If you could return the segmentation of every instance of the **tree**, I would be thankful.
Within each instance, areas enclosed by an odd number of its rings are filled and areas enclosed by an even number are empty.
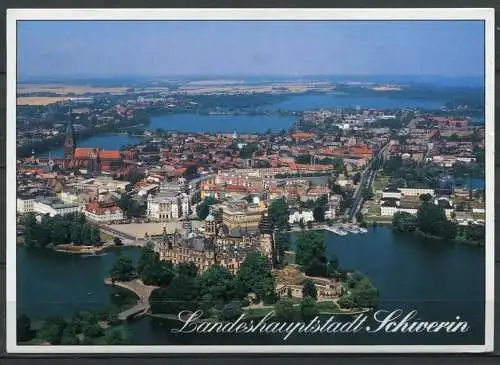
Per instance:
[[[372,199],[374,195],[372,189],[370,188],[364,188],[362,192],[362,195],[363,199],[367,200],[371,200]]]
[[[307,275],[318,276],[326,276],[327,273],[324,241],[323,232],[307,231],[300,234],[297,241],[296,256],[296,263],[304,269]]]
[[[105,336],[105,343],[108,345],[123,345],[128,343],[128,340],[126,335],[124,335],[123,331],[120,330],[115,328],[108,331]]]
[[[294,306],[294,302],[289,298],[280,298],[276,303],[274,307],[275,311],[275,314],[278,319],[286,321],[293,321],[297,318],[296,313]]]
[[[456,225],[452,222],[448,221],[444,209],[429,202],[423,202],[420,206],[417,212],[417,226],[420,231],[426,234],[446,239],[453,239],[456,235]]]
[[[276,199],[272,201],[269,207],[269,216],[273,229],[277,229],[279,231],[289,231],[289,224],[288,220],[290,214],[288,204],[284,198],[279,198],[281,199]]]
[[[149,264],[143,269],[142,278],[143,282],[147,285],[166,286],[170,284],[175,275],[175,270],[173,264],[169,261],[159,261]]]
[[[85,337],[94,338],[102,336],[103,334],[102,328],[96,323],[87,323],[83,328],[83,333]]]
[[[432,200],[432,195],[427,193],[423,194],[422,193],[419,197],[419,200],[422,201],[428,202]]]
[[[243,284],[247,292],[254,293],[259,299],[263,299],[274,294],[274,279],[271,272],[271,266],[267,258],[259,252],[255,251],[249,253],[239,268],[238,277]]]
[[[245,297],[246,293],[243,283],[239,282],[237,278],[232,275],[225,267],[219,266],[213,266],[204,271],[200,279],[200,292],[201,296],[209,295],[214,304],[224,304],[236,299],[242,299]]]
[[[18,341],[29,341],[33,336],[33,332],[31,328],[31,322],[30,318],[26,315],[22,314],[18,317],[17,322],[17,337]]]
[[[300,310],[302,318],[306,320],[311,319],[319,315],[319,311],[315,299],[314,299],[310,297],[305,297],[302,301],[300,305]]]
[[[176,314],[183,310],[188,310],[195,311],[198,307],[197,299],[199,298],[200,290],[200,284],[198,278],[195,278],[182,275],[179,275],[174,277],[170,284],[166,287],[162,287],[154,290],[151,294],[149,301],[153,313],[169,313]]]
[[[132,280],[135,276],[135,270],[132,264],[132,260],[121,255],[115,263],[110,271],[110,276],[113,281],[127,281]]]
[[[234,300],[224,306],[219,314],[219,318],[224,321],[230,321],[236,319],[241,316],[243,312],[241,302],[237,300]]]
[[[199,219],[203,220],[209,215],[210,211],[210,206],[218,203],[219,201],[213,197],[206,197],[203,202],[197,205],[196,210],[197,215]]]
[[[38,336],[53,345],[59,345],[62,337],[62,335],[64,330],[67,325],[63,318],[59,317],[49,317],[45,319],[43,324],[41,328],[38,332]]]
[[[137,271],[141,276],[143,273],[145,268],[148,266],[158,263],[160,260],[159,253],[155,252],[153,243],[149,242],[142,248],[142,250],[141,255],[138,261]]]
[[[303,284],[302,295],[303,293],[303,298],[309,297],[315,300],[317,300],[317,291],[316,287],[313,282],[309,279],[306,279]]]
[[[392,227],[393,231],[398,232],[414,232],[417,227],[417,217],[409,213],[405,212],[396,212],[393,216],[392,223]]]
[[[198,269],[196,265],[192,262],[183,262],[178,264],[177,268],[177,272],[179,275],[183,275],[191,277],[196,277],[198,273]]]
[[[351,297],[356,307],[361,308],[374,308],[378,305],[379,297],[379,289],[375,288],[368,278],[365,277],[357,283],[354,288],[351,292]]]

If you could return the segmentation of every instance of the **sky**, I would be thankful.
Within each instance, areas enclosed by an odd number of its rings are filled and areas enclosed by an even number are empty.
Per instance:
[[[265,75],[286,76],[337,75],[433,75],[445,77],[459,77],[480,76],[484,74],[484,24],[479,21],[229,21],[18,21],[18,75],[20,79],[38,77],[103,77],[128,76],[246,75],[251,76]]]

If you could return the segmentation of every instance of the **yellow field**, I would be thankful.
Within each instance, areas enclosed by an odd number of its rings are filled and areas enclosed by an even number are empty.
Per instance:
[[[67,100],[69,98],[67,97],[18,97],[17,100],[17,105],[47,105],[55,103],[63,100]]]
[[[63,95],[70,93],[81,95],[87,93],[104,93],[125,92],[127,89],[127,87],[96,87],[88,85],[71,85],[57,84],[39,85],[21,84],[23,85],[18,85],[17,89],[18,93],[25,93],[46,92],[55,93]]]

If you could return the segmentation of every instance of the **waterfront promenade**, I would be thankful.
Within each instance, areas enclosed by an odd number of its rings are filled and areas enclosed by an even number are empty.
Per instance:
[[[157,288],[156,286],[145,285],[141,280],[137,279],[125,282],[121,282],[115,281],[114,284],[110,278],[105,278],[105,285],[114,285],[128,290],[136,294],[138,298],[138,300],[135,306],[119,313],[119,320],[126,320],[134,316],[137,316],[145,314],[149,311],[150,307],[149,302],[149,298],[153,290]]]

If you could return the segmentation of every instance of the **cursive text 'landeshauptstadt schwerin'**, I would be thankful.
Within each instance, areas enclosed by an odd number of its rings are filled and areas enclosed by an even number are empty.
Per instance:
[[[315,334],[354,333],[362,332],[371,333],[436,333],[440,332],[453,333],[464,333],[470,330],[469,322],[461,320],[460,316],[456,316],[454,320],[444,321],[426,321],[418,318],[418,313],[416,310],[405,312],[399,309],[393,311],[381,310],[371,313],[362,313],[357,315],[350,321],[340,320],[341,316],[332,316],[325,318],[315,317],[308,321],[287,322],[272,320],[276,313],[270,312],[264,317],[258,320],[245,320],[247,315],[243,314],[233,321],[215,321],[203,318],[203,311],[199,310],[194,312],[188,311],[183,311],[178,314],[179,320],[183,323],[181,328],[172,329],[172,333],[197,334],[229,333],[248,334],[282,334],[285,341],[295,334]],[[373,323],[368,325],[369,320]]]

